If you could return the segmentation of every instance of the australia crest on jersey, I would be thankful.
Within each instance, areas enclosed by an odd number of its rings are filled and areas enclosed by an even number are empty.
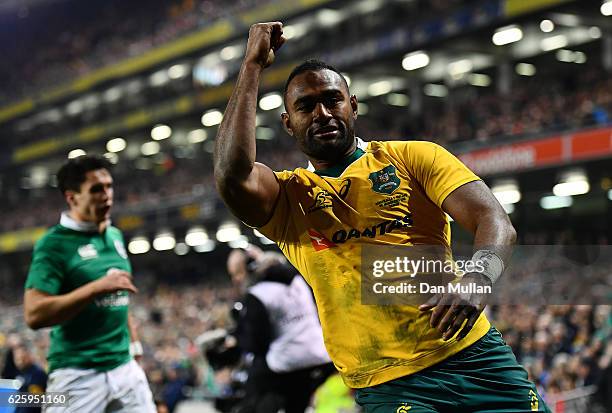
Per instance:
[[[388,195],[394,192],[400,185],[400,179],[397,175],[395,166],[389,165],[384,168],[378,171],[371,173],[368,178],[372,184],[372,190],[378,193],[384,194]]]

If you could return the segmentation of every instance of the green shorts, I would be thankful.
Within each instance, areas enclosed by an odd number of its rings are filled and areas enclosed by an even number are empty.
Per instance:
[[[537,392],[534,384],[529,381],[527,373],[518,363],[510,347],[505,342],[499,332],[493,326],[486,335],[472,345],[440,363],[416,373],[375,386],[361,389],[357,389],[355,398],[358,404],[364,407],[366,413],[497,413],[551,412]]]

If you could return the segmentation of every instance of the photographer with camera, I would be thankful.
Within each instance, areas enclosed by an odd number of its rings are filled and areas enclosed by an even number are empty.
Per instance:
[[[236,334],[239,346],[251,361],[249,366],[245,397],[235,411],[242,413],[249,412],[276,412],[282,409],[287,413],[304,413],[314,392],[335,370],[326,351],[312,293],[304,280],[280,253],[266,252],[253,259],[252,253],[241,250],[233,250],[228,260],[228,270],[233,280],[242,279],[234,274],[243,270],[248,275],[246,293],[241,303],[242,307],[238,319]]]

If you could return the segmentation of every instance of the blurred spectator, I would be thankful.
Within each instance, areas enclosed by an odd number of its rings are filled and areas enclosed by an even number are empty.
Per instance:
[[[47,374],[39,365],[35,363],[34,356],[32,352],[32,345],[25,341],[23,341],[14,348],[13,353],[14,362],[19,372],[16,378],[21,384],[18,392],[41,394],[45,392],[47,385]],[[24,407],[20,406],[15,409],[15,413],[41,413],[41,407]]]

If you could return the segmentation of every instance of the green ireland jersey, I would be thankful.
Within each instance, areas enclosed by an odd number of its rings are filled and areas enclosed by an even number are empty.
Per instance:
[[[25,288],[38,290],[53,295],[65,294],[105,275],[110,268],[132,272],[120,230],[109,225],[103,233],[99,233],[95,226],[74,221],[67,214],[63,214],[59,225],[50,228],[35,246]],[[127,290],[118,292],[99,296],[73,318],[52,328],[48,358],[50,372],[59,368],[70,368],[95,369],[99,371],[107,371],[130,360],[129,349],[128,311],[129,297]]]

